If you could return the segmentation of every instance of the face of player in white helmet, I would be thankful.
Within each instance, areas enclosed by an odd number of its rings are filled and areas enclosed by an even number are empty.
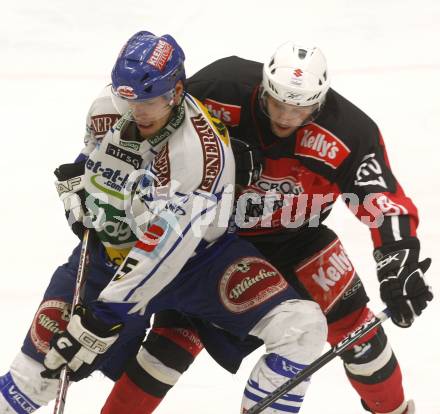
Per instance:
[[[307,106],[298,106],[281,102],[264,92],[260,97],[262,110],[269,118],[272,132],[279,138],[285,138],[289,136],[298,128],[312,121],[314,113],[315,115],[318,108],[318,104]]]
[[[183,93],[183,84],[179,81],[174,90],[171,91],[161,96],[143,101],[127,101],[128,106],[132,113],[133,119],[140,133],[143,138],[149,138],[157,133],[167,124],[171,114],[172,109],[180,100]]]

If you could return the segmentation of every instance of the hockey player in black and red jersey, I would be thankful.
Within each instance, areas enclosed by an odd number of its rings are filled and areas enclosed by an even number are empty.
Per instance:
[[[367,115],[331,88],[325,57],[318,48],[302,46],[289,42],[282,45],[265,64],[233,57],[218,60],[198,72],[187,81],[187,89],[229,127],[231,135],[244,141],[264,156],[264,168],[259,180],[244,188],[237,204],[237,222],[241,236],[252,242],[266,257],[282,271],[288,282],[306,297],[314,299],[326,314],[329,330],[328,341],[333,345],[371,316],[365,289],[335,232],[322,224],[340,194],[348,206],[371,229],[381,297],[391,311],[393,323],[401,327],[409,327],[433,297],[423,275],[430,266],[430,259],[419,261],[420,244],[416,234],[418,221],[417,210],[392,173],[379,127]],[[383,330],[379,327],[342,356],[347,377],[359,395],[365,409],[374,413],[411,414],[415,412],[414,402],[405,399],[400,367]],[[143,385],[145,402],[155,397],[157,403],[173,385],[183,370],[177,359],[167,358],[164,345],[179,350],[179,341],[172,337],[172,328],[154,329],[145,342],[143,365],[132,378]],[[116,414],[118,404],[129,404],[123,392],[130,380],[126,378],[117,382],[105,405],[104,414]],[[244,406],[249,407],[264,396],[251,380],[246,387]],[[185,370],[195,355],[187,352]],[[166,368],[157,369],[157,360],[165,361]],[[141,379],[143,370],[149,373]],[[137,366],[142,364],[138,357]]]
[[[393,323],[401,327],[409,327],[433,296],[423,277],[430,264],[430,259],[419,261],[420,244],[416,234],[418,221],[417,210],[393,175],[379,128],[367,115],[331,88],[325,57],[319,49],[287,42],[281,46],[265,64],[232,57],[219,60],[204,68],[189,79],[187,89],[200,99],[229,127],[231,135],[259,149],[264,156],[264,170],[258,181],[243,190],[261,196],[240,201],[238,207],[242,220],[241,236],[252,242],[274,265],[281,269],[287,280],[307,297],[316,300],[326,314],[329,328],[328,342],[335,344],[370,315],[366,292],[336,234],[322,223],[329,214],[333,204],[340,195],[359,219],[370,226],[382,299],[391,310]],[[375,413],[411,413],[414,407],[405,400],[399,364],[381,327],[343,355],[345,370],[349,380],[361,397],[365,408]]]

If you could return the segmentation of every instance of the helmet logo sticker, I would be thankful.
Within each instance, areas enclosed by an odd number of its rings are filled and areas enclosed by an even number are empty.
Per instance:
[[[165,68],[166,63],[167,63],[171,56],[173,51],[173,47],[169,43],[165,41],[160,39],[157,44],[147,61],[147,63],[161,71]]]
[[[301,100],[303,98],[303,94],[293,92],[289,91],[287,91],[285,95],[285,99],[297,100]]]
[[[119,86],[116,90],[117,95],[123,98],[128,99],[135,99],[138,97],[135,93],[133,88],[131,86],[121,85],[123,86]]]
[[[303,77],[304,73],[302,69],[298,68],[297,68],[293,70],[293,76],[291,79],[291,84],[298,86],[301,86],[303,82]]]

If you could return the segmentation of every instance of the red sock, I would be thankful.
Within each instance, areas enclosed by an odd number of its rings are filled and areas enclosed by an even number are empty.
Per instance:
[[[144,391],[130,380],[130,379],[125,373],[115,384],[100,414],[120,414],[124,413],[137,414],[151,414],[163,399],[149,394]]]
[[[401,370],[397,361],[393,355],[389,363],[369,376],[365,378],[365,382],[361,376],[357,377],[346,370],[348,378],[350,382],[364,402],[373,412],[384,413],[392,412],[402,405],[404,401],[404,395]],[[349,333],[362,324],[373,315],[367,306],[349,314],[335,322],[329,324],[329,334],[328,339],[331,344],[334,345]],[[383,347],[387,340],[383,332],[376,328],[359,340],[356,345],[368,342],[374,346],[382,346]],[[396,362],[392,367],[392,360]],[[348,363],[354,363],[351,359]],[[381,341],[381,345],[377,343]]]
[[[373,412],[384,413],[388,413],[393,411],[400,407],[405,399],[402,384],[402,374],[399,365],[397,365],[391,376],[379,383],[375,384],[367,384],[361,383],[350,378],[349,379],[352,385],[367,405]]]

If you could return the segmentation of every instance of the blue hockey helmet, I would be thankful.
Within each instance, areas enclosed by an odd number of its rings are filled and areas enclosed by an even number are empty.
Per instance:
[[[115,95],[125,100],[140,101],[157,97],[165,94],[173,89],[179,80],[185,81],[185,73],[184,64],[185,56],[183,51],[172,36],[167,34],[159,37],[147,31],[140,31],[131,37],[123,47],[112,70],[112,90]]]

